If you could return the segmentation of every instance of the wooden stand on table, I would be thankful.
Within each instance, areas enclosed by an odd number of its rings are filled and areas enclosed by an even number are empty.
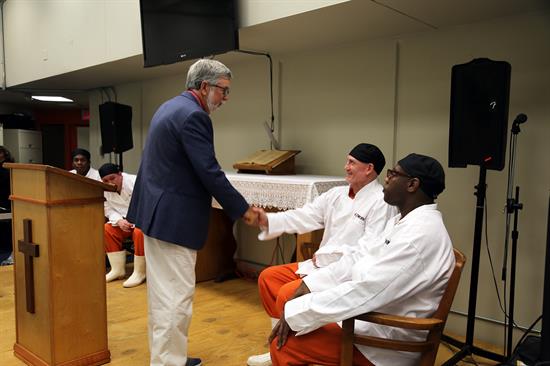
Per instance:
[[[233,166],[233,168],[237,169],[239,173],[252,173],[267,174],[280,175],[295,174],[295,156],[301,151],[297,150],[260,150],[245,159],[236,162]]]
[[[103,241],[104,207],[104,190],[114,191],[115,187],[52,167],[34,164],[3,164],[11,170],[11,191],[13,226],[16,332],[15,355],[29,365],[52,365],[75,366],[99,365],[111,362],[107,341],[107,324],[104,250]]]

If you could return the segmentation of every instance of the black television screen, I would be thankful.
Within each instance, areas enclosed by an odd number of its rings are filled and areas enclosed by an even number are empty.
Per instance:
[[[169,64],[180,61],[224,53],[238,48],[237,0],[140,0],[140,5],[144,62],[145,67]]]

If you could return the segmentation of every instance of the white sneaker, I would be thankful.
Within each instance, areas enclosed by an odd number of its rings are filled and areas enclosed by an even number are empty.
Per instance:
[[[272,364],[269,351],[268,353],[258,355],[250,356],[247,361],[247,365],[250,366],[271,366]]]

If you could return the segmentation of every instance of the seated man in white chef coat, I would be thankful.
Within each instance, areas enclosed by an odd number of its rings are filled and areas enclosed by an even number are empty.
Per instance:
[[[118,166],[110,163],[106,163],[100,167],[99,174],[104,183],[113,184],[118,188],[115,192],[105,192],[105,215],[108,220],[104,227],[104,236],[105,248],[111,267],[110,272],[106,274],[106,282],[124,278],[126,273],[125,267],[126,261],[126,252],[123,248],[123,241],[127,238],[131,237],[134,244],[134,270],[131,276],[123,283],[123,287],[129,288],[137,286],[144,282],[146,278],[146,268],[144,250],[144,239],[143,232],[132,223],[127,220],[126,217],[131,199],[136,179],[136,175],[129,174],[121,172]]]
[[[339,365],[341,329],[337,322],[366,312],[375,311],[406,316],[429,317],[434,313],[443,294],[454,266],[454,256],[452,244],[434,199],[444,190],[444,171],[440,164],[431,157],[415,154],[411,154],[399,161],[393,169],[388,169],[384,187],[384,201],[398,208],[400,213],[389,221],[381,236],[365,236],[354,249],[346,252],[339,260],[306,276],[292,298],[280,307],[281,316],[270,337],[271,346],[270,351],[273,365],[304,365],[308,364]],[[413,365],[418,363],[418,354],[355,345],[353,365]],[[424,339],[425,333],[413,330],[398,329],[364,322],[356,322],[355,332],[360,334],[414,341]]]
[[[382,186],[378,181],[378,175],[382,172],[385,165],[385,157],[377,146],[366,143],[362,143],[355,146],[347,155],[345,167],[346,179],[349,185],[332,188],[301,208],[277,213],[266,213],[261,209],[255,209],[259,215],[258,223],[262,230],[259,236],[260,240],[271,239],[285,233],[305,233],[324,228],[324,233],[319,249],[311,259],[298,263],[292,263],[268,267],[261,272],[258,282],[262,303],[274,326],[279,318],[278,304],[284,303],[294,292],[301,283],[301,278],[339,258],[342,254],[342,243],[355,244],[366,234],[378,234],[383,230],[387,221],[397,213],[396,209],[385,202],[383,198]],[[271,366],[270,354],[266,353],[249,357],[247,362],[248,366]]]

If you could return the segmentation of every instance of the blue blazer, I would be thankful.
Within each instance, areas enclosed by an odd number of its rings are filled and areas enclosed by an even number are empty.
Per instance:
[[[248,208],[248,204],[239,192],[230,184],[215,157],[212,122],[209,116],[190,92],[185,92],[164,103],[156,112],[152,119],[127,216],[128,220],[133,223],[148,236],[197,250],[203,248],[207,235],[212,196],[219,202],[231,219],[235,220],[241,217]]]

